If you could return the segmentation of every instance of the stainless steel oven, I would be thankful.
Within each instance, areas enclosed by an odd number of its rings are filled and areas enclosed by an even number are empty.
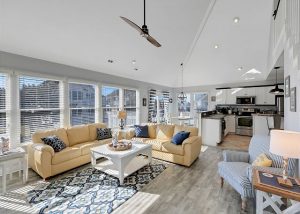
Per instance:
[[[241,135],[252,136],[253,132],[253,120],[252,116],[236,116],[236,133],[237,135]]]

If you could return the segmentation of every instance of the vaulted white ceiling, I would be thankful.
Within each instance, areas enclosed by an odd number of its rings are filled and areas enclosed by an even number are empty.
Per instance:
[[[147,24],[151,35],[162,44],[161,48],[154,47],[123,21],[118,16],[124,16],[141,26],[143,22],[143,0],[137,0],[49,0],[45,1],[35,0],[0,0],[0,50],[31,57],[111,74],[168,86],[177,87],[179,80],[178,74],[180,62],[185,61],[184,80],[184,86],[205,85],[245,81],[245,76],[241,77],[242,73],[254,68],[263,73],[248,81],[264,80],[267,76],[267,62],[269,31],[271,18],[272,0],[188,0],[146,0],[147,10]],[[233,19],[237,15],[241,21],[237,24],[233,24]],[[239,66],[243,67],[243,71],[236,71]],[[107,63],[108,59],[114,60],[113,64]],[[136,65],[131,64],[132,59],[137,61]],[[219,45],[218,49],[213,48],[215,44]],[[134,67],[140,68],[135,72]]]

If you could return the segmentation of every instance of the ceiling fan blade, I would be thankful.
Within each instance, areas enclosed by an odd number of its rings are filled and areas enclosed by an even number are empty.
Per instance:
[[[120,16],[121,19],[123,20],[135,29],[141,34],[143,33],[142,29],[137,25],[135,23],[124,17]]]
[[[155,46],[157,47],[161,47],[161,44],[159,43],[152,37],[151,37],[148,33],[147,40]]]

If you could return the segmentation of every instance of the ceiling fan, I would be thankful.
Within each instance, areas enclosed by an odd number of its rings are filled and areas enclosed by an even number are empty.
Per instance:
[[[146,23],[146,15],[145,0],[144,1],[144,23],[141,29],[138,25],[126,18],[121,16],[119,17],[122,19],[131,26],[139,32],[141,36],[145,38],[152,44],[157,47],[161,47],[161,44],[156,41],[153,37],[149,35],[149,31],[147,26]]]

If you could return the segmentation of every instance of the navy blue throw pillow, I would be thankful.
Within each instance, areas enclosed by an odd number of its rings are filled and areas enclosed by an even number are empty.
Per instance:
[[[53,135],[55,136],[50,136],[42,138],[41,139],[45,144],[51,146],[54,150],[55,152],[59,152],[64,149],[66,148],[66,144],[60,139],[57,136]]]
[[[97,128],[97,140],[102,140],[112,138],[112,136],[111,129],[109,128]]]
[[[190,134],[190,132],[186,132],[182,131],[180,132],[179,132],[175,135],[173,137],[171,142],[176,145],[180,145],[182,144],[184,140],[188,138]]]
[[[135,127],[135,135],[136,137],[145,138],[149,138],[148,127],[147,125],[144,126],[138,125],[133,126]]]

